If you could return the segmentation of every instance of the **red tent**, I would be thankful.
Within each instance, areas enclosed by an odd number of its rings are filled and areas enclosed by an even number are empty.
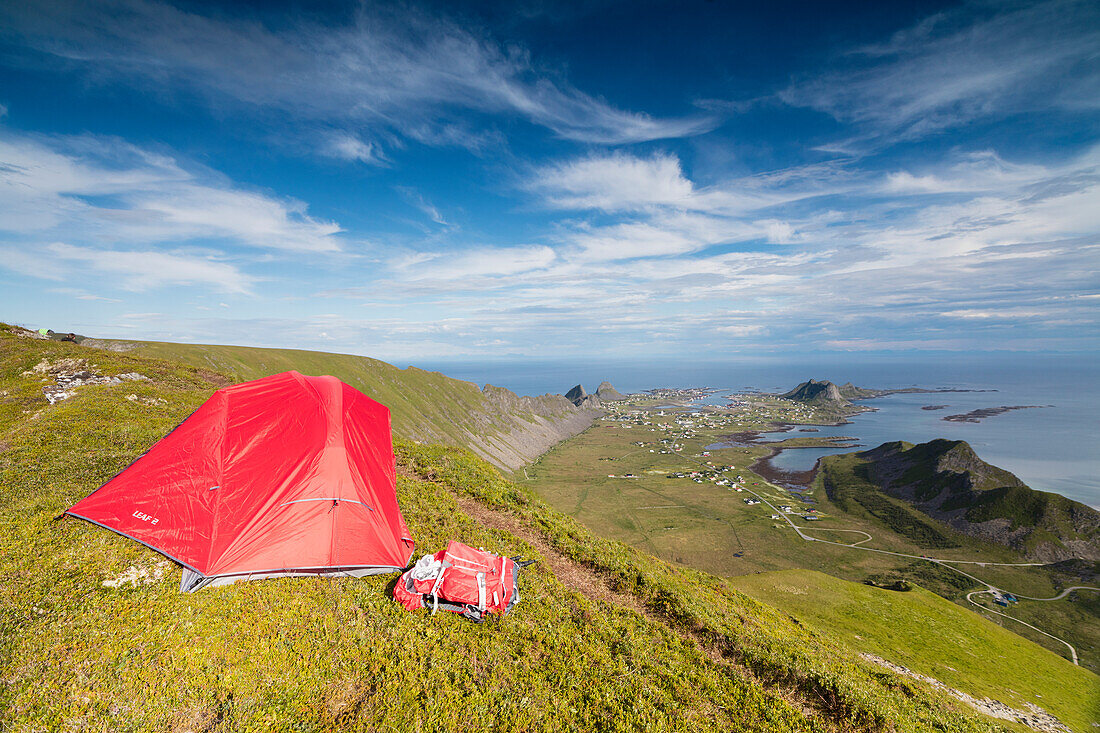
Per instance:
[[[415,548],[397,502],[389,409],[332,376],[308,377],[293,371],[220,389],[191,416],[127,468],[66,512],[141,542],[185,566],[181,591],[253,578],[306,575],[364,575],[396,571],[406,566]]]

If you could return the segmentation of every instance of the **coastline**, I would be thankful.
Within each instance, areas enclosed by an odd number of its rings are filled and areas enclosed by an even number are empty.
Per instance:
[[[834,447],[858,449],[863,444],[837,445],[835,441],[854,441],[855,438],[824,438],[821,442],[834,441],[829,445],[791,446],[778,445],[772,448],[768,454],[757,459],[747,467],[766,481],[797,491],[802,491],[809,487],[819,471],[819,458],[810,469],[803,471],[785,471],[774,466],[770,461],[784,450],[797,450],[803,448]],[[806,426],[804,423],[772,423],[775,429],[742,431],[725,436],[725,443],[731,446],[758,446],[768,444],[760,440],[761,435],[768,433],[782,433]],[[851,423],[843,419],[833,423],[813,423],[821,426],[832,427]]]
[[[865,447],[856,438],[846,437],[817,439],[824,445],[804,446],[791,446],[775,445],[766,456],[762,456],[749,464],[748,469],[764,480],[796,491],[803,491],[808,488],[816,476],[821,459],[814,461],[813,467],[804,471],[786,471],[774,467],[771,460],[785,450],[798,450],[804,448],[850,448],[854,450]],[[851,420],[842,417],[834,423],[771,423],[773,429],[743,430],[724,436],[723,444],[733,447],[770,445],[772,441],[761,441],[760,436],[771,433],[785,433],[811,425],[825,427],[834,427],[851,424]],[[875,411],[879,408],[862,409],[861,413]],[[838,445],[838,441],[844,441],[851,445]],[[801,436],[794,436],[790,439],[797,439]],[[813,440],[812,436],[805,439]]]

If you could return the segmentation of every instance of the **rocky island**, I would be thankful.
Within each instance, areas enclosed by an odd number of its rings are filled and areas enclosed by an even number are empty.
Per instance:
[[[952,422],[958,422],[977,423],[986,418],[1017,410],[1030,409],[1040,409],[1046,406],[1034,405],[1020,405],[1016,406],[1004,406],[976,409],[966,413],[948,415],[942,418],[942,420]]]

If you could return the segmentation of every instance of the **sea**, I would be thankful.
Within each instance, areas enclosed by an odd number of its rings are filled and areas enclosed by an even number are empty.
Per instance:
[[[1100,362],[1095,355],[1023,356],[1009,353],[973,356],[953,354],[916,360],[895,358],[797,360],[763,359],[722,361],[566,362],[509,361],[416,363],[420,366],[482,385],[489,383],[524,395],[561,394],[580,382],[590,393],[605,379],[623,393],[662,387],[711,387],[720,390],[706,401],[722,405],[726,394],[750,391],[781,393],[810,378],[882,389],[916,387],[931,389],[987,390],[965,392],[898,394],[862,401],[876,410],[851,417],[847,425],[820,427],[818,433],[767,434],[763,440],[779,440],[793,435],[844,436],[853,438],[860,446],[873,447],[888,441],[922,442],[936,438],[966,440],[985,461],[1013,472],[1033,488],[1058,493],[1100,509]],[[772,462],[780,470],[808,470],[821,455],[846,452],[853,448],[785,449]],[[977,423],[944,421],[942,417],[983,408],[1037,404],[1037,409],[1016,410],[985,418]],[[944,404],[944,409],[929,411],[921,407]]]

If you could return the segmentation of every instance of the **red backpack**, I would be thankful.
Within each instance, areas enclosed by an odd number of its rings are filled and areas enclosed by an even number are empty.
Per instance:
[[[394,588],[394,598],[410,611],[431,606],[433,614],[440,609],[457,613],[476,621],[481,621],[488,614],[504,614],[510,611],[519,600],[518,572],[534,561],[519,561],[452,541],[445,550],[421,558],[415,566],[401,575]]]

